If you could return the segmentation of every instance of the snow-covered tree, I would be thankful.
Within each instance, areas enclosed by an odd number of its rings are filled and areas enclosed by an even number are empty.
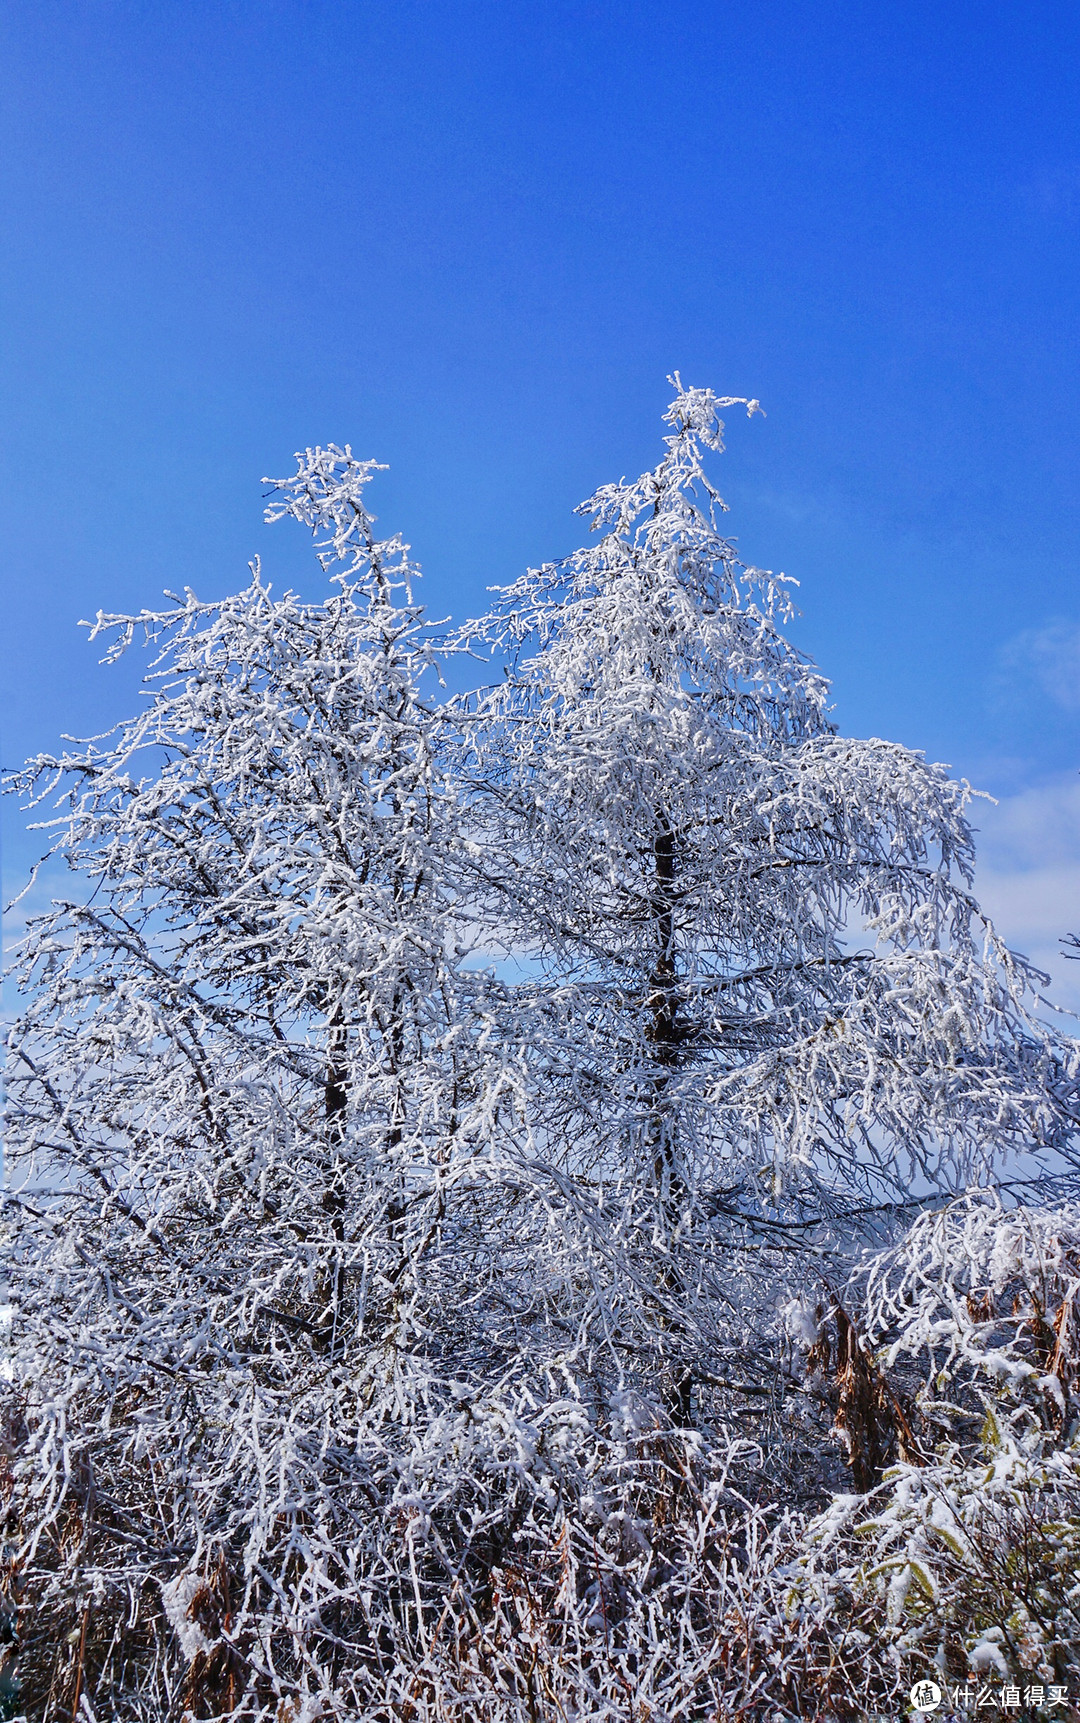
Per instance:
[[[717,523],[725,506],[703,468],[704,451],[722,449],[721,411],[738,403],[679,385],[662,460],[637,480],[603,487],[583,505],[598,542],[504,589],[494,612],[466,632],[503,659],[503,680],[465,704],[465,816],[475,899],[496,943],[526,967],[507,999],[530,1065],[526,1126],[660,1267],[660,1285],[703,1313],[723,1309],[733,1270],[733,1237],[959,1187],[1030,1148],[1068,1150],[1074,1131],[1069,1058],[1028,1014],[1038,977],[1002,945],[973,900],[969,788],[903,746],[837,736],[821,674],[779,631],[792,613],[784,580],[743,564]]]
[[[1073,1051],[1028,1012],[1033,973],[1002,947],[972,901],[968,790],[907,749],[835,735],[820,674],[784,639],[785,584],[739,563],[702,461],[722,446],[721,399],[679,385],[659,466],[587,502],[597,543],[505,590],[491,615],[442,644],[498,652],[503,681],[466,699],[445,694],[401,539],[377,540],[364,497],[375,466],[335,447],[305,451],[267,510],[311,527],[337,590],[319,604],[274,596],[259,572],[236,598],[95,622],[113,657],[143,636],[155,650],[144,711],[108,736],[32,762],[16,780],[76,883],[30,921],[13,970],[24,1005],[8,1039],[8,1218],[17,1301],[15,1377],[8,1401],[15,1590],[25,1644],[22,1701],[34,1717],[513,1718],[626,1715],[628,1696],[675,1720],[754,1703],[791,1672],[768,1651],[798,1523],[765,1509],[806,1458],[785,1411],[794,1335],[811,1326],[824,1252],[837,1285],[861,1209],[944,1195],[1024,1149],[1066,1166],[1075,1130]],[[827,1628],[810,1612],[791,1628],[803,1670],[832,1667]],[[745,1660],[730,1653],[734,1619],[748,1635]]]
[[[25,1383],[35,1397],[26,1462],[42,1489],[27,1559],[53,1571],[45,1592],[54,1610],[94,1610],[91,1570],[112,1594],[128,1585],[136,1615],[144,1576],[157,1574],[168,1614],[181,1614],[214,1552],[244,1545],[243,1567],[219,1613],[267,1624],[302,1520],[306,1547],[338,1560],[364,1465],[341,1436],[367,1391],[356,1375],[360,1335],[369,1374],[387,1363],[408,1313],[410,1238],[436,1225],[437,1186],[465,1101],[443,879],[454,825],[416,681],[430,660],[401,542],[376,542],[362,496],[373,467],[336,448],[307,451],[267,512],[294,515],[331,534],[322,551],[340,590],[319,606],[272,598],[258,571],[238,598],[203,606],[190,594],[167,612],[96,621],[116,653],[140,630],[158,649],[142,716],[76,753],[34,760],[22,782],[40,807],[60,788],[66,807],[49,821],[79,887],[32,923],[17,968],[29,1003],[8,1044],[8,1144]],[[146,1688],[145,1715],[160,1715],[159,1671],[133,1636],[142,1671],[107,1669],[98,1678]],[[209,1675],[218,1699],[241,1692],[251,1673],[228,1654]],[[207,1623],[187,1628],[189,1653],[214,1643]],[[72,1544],[54,1541],[74,1518],[82,1528]]]

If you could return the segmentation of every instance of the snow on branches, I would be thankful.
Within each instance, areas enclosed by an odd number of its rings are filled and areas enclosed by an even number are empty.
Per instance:
[[[118,1719],[232,1715],[260,1719],[625,1716],[627,1696],[672,1719],[790,1699],[793,1680],[857,1682],[860,1707],[892,1703],[897,1669],[859,1670],[858,1636],[838,1662],[823,1616],[784,1614],[806,1497],[821,1497],[816,1425],[793,1426],[798,1322],[857,1251],[864,1210],[938,1200],[1025,1150],[1060,1170],[1075,1153],[1075,1049],[1031,1011],[1038,976],[1000,943],[973,900],[969,789],[904,748],[837,737],[820,673],[780,632],[792,612],[784,578],[744,566],[717,524],[724,505],[704,468],[732,402],[678,384],[659,465],[588,500],[593,542],[499,592],[490,614],[440,641],[414,602],[407,544],[377,538],[364,495],[377,466],[335,446],[303,451],[266,510],[307,526],[337,589],[320,604],[273,594],[258,569],[236,597],[95,621],[110,658],[143,636],[153,649],[146,708],[106,737],[31,762],[13,781],[73,882],[29,923],[12,971],[23,1005],[9,1036],[6,1208],[17,1288],[15,1376],[7,1408],[26,1704],[48,1719],[107,1702]],[[464,698],[444,692],[437,655],[464,650],[505,660],[503,679]]]
[[[868,1496],[837,1501],[807,1529],[795,1596],[811,1616],[831,1606],[842,1589],[875,1617],[878,1654],[899,1668],[916,1660],[963,1683],[968,1671],[1026,1685],[1036,1678],[1075,1695],[1080,1665],[1080,1210],[1074,1201],[1056,1208],[1006,1207],[995,1193],[975,1191],[938,1212],[922,1214],[901,1243],[872,1259],[862,1272],[864,1316],[884,1369],[907,1365],[911,1415],[920,1439]]]
[[[1025,1009],[1038,977],[1002,946],[970,897],[973,857],[967,786],[898,745],[836,737],[821,675],[779,632],[786,590],[773,575],[743,565],[716,525],[722,502],[702,471],[702,445],[720,446],[719,400],[693,389],[672,403],[664,459],[636,482],[604,487],[587,504],[599,542],[519,579],[466,635],[510,656],[502,682],[464,703],[464,769],[475,895],[510,950],[529,953],[541,972],[534,997],[560,1024],[533,1042],[544,1134],[591,1158],[597,1176],[618,1183],[630,1167],[700,1215],[711,1191],[738,1185],[751,1208],[767,1197],[826,1213],[853,1198],[904,1197],[912,1182],[962,1181],[1021,1143],[1067,1144],[1074,1125],[1051,1091],[1074,1067]]]

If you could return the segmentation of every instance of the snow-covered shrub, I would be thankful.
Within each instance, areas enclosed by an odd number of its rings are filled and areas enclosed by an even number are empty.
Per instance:
[[[880,1612],[876,1643],[902,1667],[918,1672],[920,1663],[962,1683],[970,1670],[1028,1685],[1035,1680],[1077,1690],[1080,1670],[1080,1208],[1005,1207],[993,1193],[982,1192],[920,1217],[900,1247],[877,1258],[866,1279],[864,1319],[879,1345],[876,1366],[885,1372],[915,1364],[922,1381],[915,1399],[916,1452],[891,1467],[870,1495],[838,1497],[808,1529],[799,1599],[822,1609],[839,1586]]]

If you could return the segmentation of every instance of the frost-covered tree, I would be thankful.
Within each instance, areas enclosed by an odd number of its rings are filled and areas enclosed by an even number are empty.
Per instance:
[[[67,810],[52,819],[65,860],[86,887],[32,923],[18,976],[30,1002],[9,1046],[10,1126],[21,1153],[33,1154],[50,1227],[94,1204],[107,1228],[123,1216],[127,1249],[171,1263],[164,1233],[183,1229],[181,1257],[204,1286],[211,1326],[215,1296],[238,1297],[247,1317],[309,1332],[334,1351],[343,1217],[394,1209],[405,1136],[445,1130],[457,1015],[448,995],[440,861],[451,825],[414,679],[425,660],[418,611],[394,600],[410,573],[400,543],[375,544],[360,497],[371,470],[334,449],[309,452],[273,509],[335,528],[327,559],[348,559],[338,595],[319,607],[272,599],[255,566],[249,589],[223,604],[199,605],[191,594],[171,611],[132,619],[99,617],[93,633],[112,635],[114,656],[140,627],[159,648],[143,715],[80,753],[34,760],[24,781],[39,804],[63,783]],[[154,1320],[182,1333],[182,1312],[157,1309]],[[239,1208],[257,1227],[236,1234],[227,1221]]]
[[[739,563],[702,461],[721,446],[723,400],[678,386],[664,458],[653,471],[590,499],[596,544],[504,591],[492,614],[442,645],[498,652],[503,681],[466,699],[446,696],[402,541],[377,539],[364,496],[375,466],[335,447],[305,451],[267,510],[311,527],[337,589],[321,604],[274,596],[258,571],[237,598],[96,621],[113,657],[143,636],[155,650],[144,711],[109,736],[31,763],[16,780],[75,883],[30,920],[13,971],[23,1006],[8,1040],[8,1214],[17,1297],[15,1375],[7,1411],[15,1533],[10,1580],[24,1638],[22,1703],[33,1717],[509,1718],[622,1716],[638,1701],[675,1720],[764,1702],[791,1674],[768,1650],[798,1523],[767,1507],[806,1459],[784,1416],[794,1333],[810,1325],[824,1251],[836,1284],[862,1208],[944,1195],[1024,1149],[1067,1163],[1076,1126],[1072,1049],[1027,1011],[1032,972],[1003,948],[972,902],[968,790],[906,749],[837,738],[819,673],[784,639],[785,585]],[[810,1685],[833,1659],[827,1626],[810,1612],[791,1631]]]
[[[722,448],[721,410],[740,403],[679,386],[662,461],[638,480],[603,487],[581,507],[597,542],[503,590],[494,612],[467,632],[504,658],[502,682],[466,703],[466,815],[474,893],[495,945],[529,966],[508,993],[510,1030],[528,1046],[527,1127],[652,1259],[662,1288],[701,1312],[722,1310],[733,1271],[733,1232],[828,1217],[962,1186],[1030,1147],[1067,1149],[1074,1130],[1069,1060],[1027,1013],[1036,976],[998,940],[970,894],[974,856],[967,787],[903,746],[837,736],[820,673],[780,632],[792,613],[784,580],[743,564],[717,523],[725,506],[703,468],[704,451]]]
[[[329,531],[323,564],[338,566],[338,593],[319,606],[272,598],[256,567],[248,590],[222,604],[200,605],[190,594],[168,612],[96,621],[116,653],[140,630],[158,648],[143,715],[77,753],[34,760],[23,780],[37,806],[63,794],[57,841],[79,887],[32,922],[17,968],[28,1005],[8,1044],[8,1146],[25,1383],[36,1384],[25,1462],[42,1489],[26,1559],[53,1571],[44,1595],[56,1612],[88,1612],[127,1587],[136,1617],[146,1576],[156,1574],[167,1615],[182,1617],[208,1560],[245,1550],[218,1618],[260,1623],[266,1654],[245,1665],[222,1653],[206,1679],[216,1702],[275,1679],[270,1622],[298,1536],[312,1555],[301,1613],[325,1608],[316,1574],[341,1557],[355,1498],[366,1503],[365,1461],[344,1435],[381,1370],[393,1386],[395,1348],[408,1325],[410,1245],[438,1225],[438,1184],[468,1100],[459,1053],[463,1022],[448,952],[445,858],[454,825],[417,681],[429,658],[402,543],[376,541],[362,495],[373,466],[336,449],[307,451],[269,509]],[[170,1684],[166,1638],[149,1658],[137,1633],[98,1680],[145,1692],[145,1716],[159,1716]],[[36,1695],[45,1708],[71,1706],[82,1664]],[[189,1655],[216,1638],[206,1624],[187,1627]]]

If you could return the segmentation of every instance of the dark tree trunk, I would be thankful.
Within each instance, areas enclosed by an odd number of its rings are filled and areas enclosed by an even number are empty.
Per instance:
[[[646,1032],[653,1062],[651,1121],[653,1169],[658,1195],[666,1212],[677,1202],[675,1152],[670,1115],[664,1103],[670,1073],[677,1067],[680,1032],[675,953],[674,892],[676,873],[676,850],[674,833],[665,815],[661,815],[654,846],[654,882],[651,917],[655,934],[655,960],[649,979]]]
[[[665,814],[661,814],[654,844],[654,875],[652,917],[655,936],[655,960],[649,980],[647,1034],[653,1065],[650,1127],[652,1166],[658,1202],[668,1233],[676,1227],[686,1190],[678,1169],[674,1123],[666,1095],[671,1076],[679,1066],[681,1034],[675,942],[675,889],[677,862],[675,835]],[[667,1416],[676,1427],[688,1427],[692,1421],[694,1377],[692,1371],[680,1363],[668,1371],[663,1396]],[[661,1280],[666,1291],[677,1291],[678,1277],[670,1260],[663,1265]]]
[[[347,1031],[342,1003],[338,1000],[328,1020],[327,1061],[324,1097],[327,1149],[327,1178],[322,1197],[322,1207],[329,1217],[334,1240],[320,1290],[324,1313],[323,1328],[326,1345],[333,1351],[344,1285],[341,1245],[344,1241],[344,1214],[346,1202],[346,1176],[341,1153],[344,1138],[345,1118],[348,1100]]]

